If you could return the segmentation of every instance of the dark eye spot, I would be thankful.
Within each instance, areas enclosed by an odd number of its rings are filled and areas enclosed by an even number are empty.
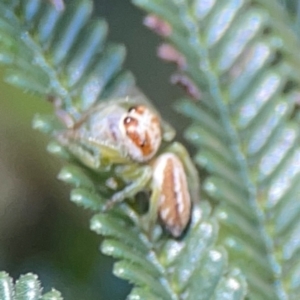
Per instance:
[[[138,126],[138,122],[135,118],[129,117],[125,117],[123,122],[126,127],[129,126]]]
[[[132,122],[132,118],[130,117],[126,117],[124,120],[124,124],[130,124]]]

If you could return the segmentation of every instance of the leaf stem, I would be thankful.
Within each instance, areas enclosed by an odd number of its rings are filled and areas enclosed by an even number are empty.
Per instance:
[[[287,299],[287,295],[279,279],[281,276],[281,269],[279,264],[273,254],[275,248],[272,240],[266,230],[265,217],[262,211],[257,204],[257,189],[254,182],[252,181],[248,169],[247,160],[241,148],[241,145],[238,133],[231,121],[231,115],[223,95],[222,92],[222,88],[218,77],[213,70],[208,50],[199,39],[200,34],[197,23],[192,14],[189,13],[190,10],[185,1],[175,0],[181,17],[189,33],[189,43],[194,47],[195,51],[199,56],[198,64],[202,70],[206,77],[211,96],[214,100],[219,111],[219,115],[224,129],[227,134],[229,145],[237,163],[242,180],[248,193],[248,203],[250,206],[256,219],[257,227],[259,231],[259,234],[257,238],[261,239],[265,248],[268,257],[268,261],[273,274],[274,288],[276,292],[277,298],[283,300]]]

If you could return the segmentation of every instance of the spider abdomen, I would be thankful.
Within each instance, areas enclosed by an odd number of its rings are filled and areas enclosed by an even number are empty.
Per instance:
[[[159,216],[166,228],[173,236],[178,237],[180,236],[190,220],[191,203],[186,174],[183,166],[179,158],[174,153],[164,153],[157,158],[154,164],[153,171],[153,183],[154,188],[159,189],[158,210]]]

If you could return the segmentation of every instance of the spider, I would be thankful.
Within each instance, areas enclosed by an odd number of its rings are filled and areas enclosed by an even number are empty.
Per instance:
[[[154,223],[158,216],[167,230],[175,237],[180,237],[189,223],[192,203],[199,196],[198,189],[198,174],[184,146],[177,142],[172,142],[175,134],[173,129],[161,119],[158,113],[148,104],[142,103],[137,99],[127,98],[106,101],[91,108],[67,129],[57,135],[59,141],[86,166],[97,171],[108,171],[113,165],[115,176],[123,181],[126,187],[115,191],[111,198],[107,203],[107,207],[111,207],[115,204],[121,202],[127,198],[132,198],[140,191],[147,190],[151,192],[149,207],[149,220]]]

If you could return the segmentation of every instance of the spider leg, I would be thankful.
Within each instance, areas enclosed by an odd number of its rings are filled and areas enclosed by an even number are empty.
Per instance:
[[[175,142],[174,142],[163,151],[166,152],[170,152],[176,154],[183,164],[183,165],[185,169],[189,185],[192,201],[198,201],[200,196],[200,194],[199,177],[198,172],[191,159],[189,154],[185,148],[181,143]]]
[[[149,166],[141,166],[134,164],[133,165],[119,166],[115,169],[118,176],[120,176],[125,181],[131,182],[126,185],[124,189],[114,194],[111,198],[107,203],[106,207],[103,209],[109,209],[114,206],[114,205],[123,201],[127,198],[131,198],[135,196],[135,195],[146,187],[152,176],[152,168]]]
[[[68,150],[76,157],[85,165],[90,168],[94,170],[99,170],[103,168],[103,164],[101,162],[101,156],[99,152],[100,151],[93,151],[93,153],[89,151],[85,148],[80,146],[78,143],[74,143],[70,142],[68,145]]]
[[[151,196],[149,200],[149,206],[148,217],[147,219],[149,223],[149,228],[151,232],[157,222],[158,216],[159,206],[159,202],[161,194],[161,191],[159,187],[155,186],[155,185],[152,179],[151,190]]]
[[[164,141],[169,142],[173,140],[176,134],[176,133],[173,127],[163,120],[161,120],[161,124],[163,135],[163,137],[162,137]]]

